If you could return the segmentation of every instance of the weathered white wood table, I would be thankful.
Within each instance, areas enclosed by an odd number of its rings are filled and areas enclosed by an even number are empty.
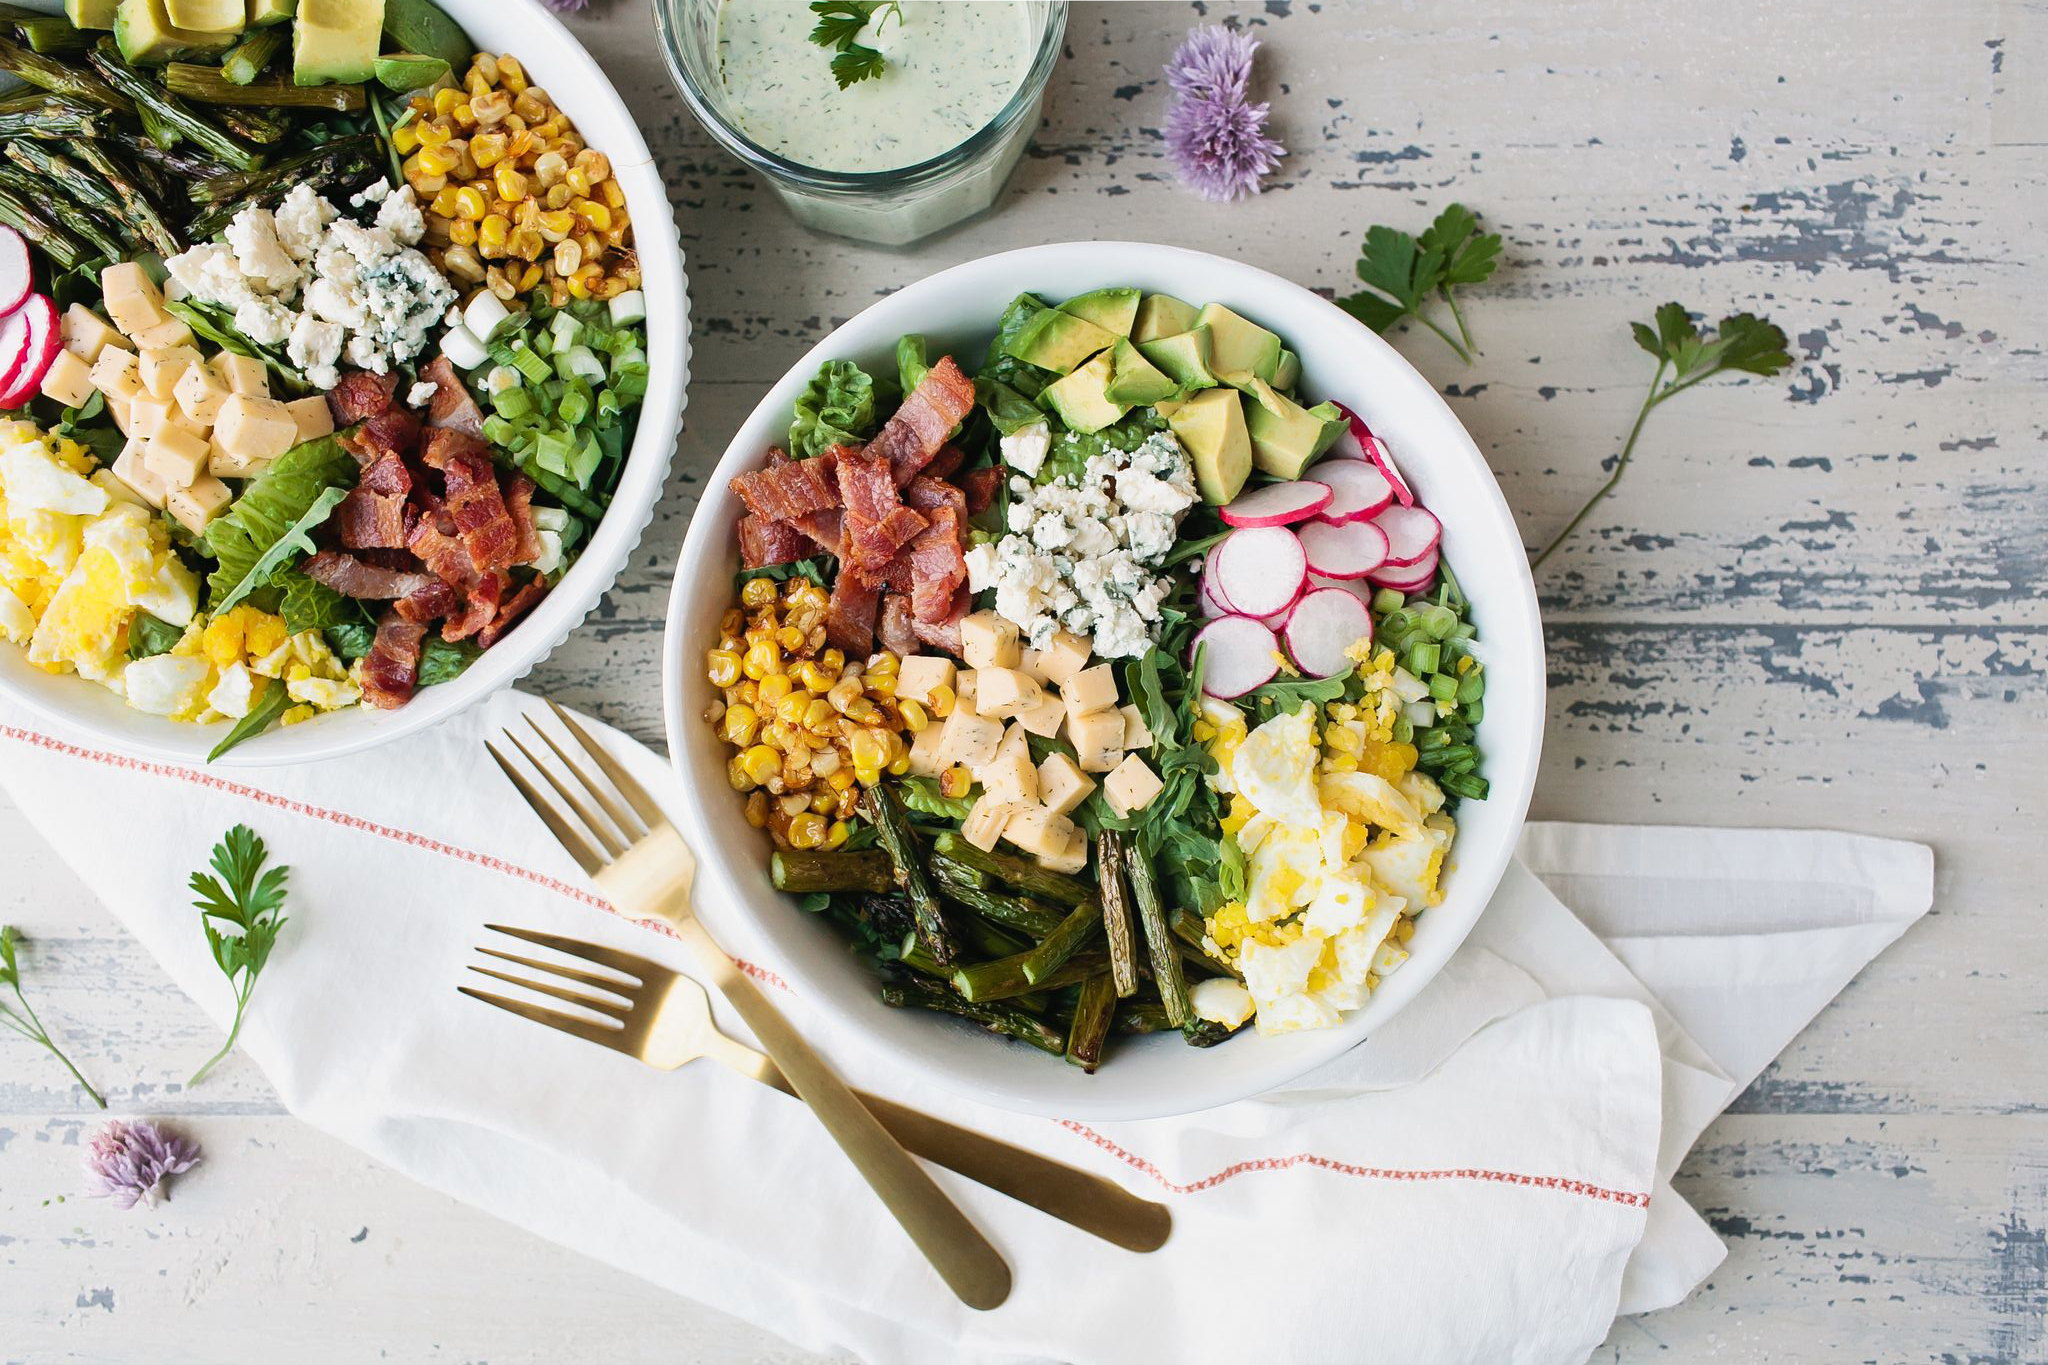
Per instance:
[[[1399,342],[1450,398],[1491,460],[1534,545],[1596,484],[1648,376],[1625,326],[1663,301],[1768,312],[1796,338],[1797,372],[1783,381],[1707,387],[1657,416],[1631,477],[1542,576],[1553,691],[1539,817],[1841,827],[1931,841],[1941,868],[1935,912],[1843,994],[1705,1137],[1678,1183],[1729,1242],[1729,1260],[1687,1305],[1618,1325],[1598,1359],[2048,1362],[2048,1089],[2043,815],[2048,809],[2048,465],[2040,225],[2048,206],[2048,13],[2035,3],[1782,0],[1766,10],[1628,4],[1269,4],[1238,14],[1267,38],[1263,77],[1292,156],[1262,199],[1210,207],[1179,191],[1161,155],[1159,64],[1188,25],[1227,6],[1077,4],[1039,139],[997,214],[907,256],[807,237],[692,125],[659,66],[644,8],[624,3],[575,25],[632,98],[669,177],[691,259],[697,376],[669,499],[618,588],[533,681],[658,743],[657,641],[672,561],[706,471],[763,386],[835,322],[918,275],[998,248],[1064,238],[1136,237],[1241,255],[1325,291],[1347,291],[1359,233],[1376,220],[1413,226],[1458,197],[1508,236],[1504,270],[1467,308],[1484,356],[1468,371],[1427,335]],[[37,1052],[0,1040],[0,1361],[209,1362],[254,1354],[296,1361],[796,1360],[769,1335],[643,1286],[421,1190],[283,1116],[258,1075],[237,1059],[191,1096],[179,1084],[217,1038],[44,848],[0,812],[0,915],[36,936],[36,1000],[120,1111],[177,1115],[207,1146],[210,1164],[157,1213],[123,1213],[76,1197],[78,1142],[96,1117]]]

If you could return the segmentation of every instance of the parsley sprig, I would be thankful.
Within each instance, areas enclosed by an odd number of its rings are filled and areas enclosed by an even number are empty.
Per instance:
[[[1337,299],[1339,306],[1382,335],[1405,318],[1412,318],[1436,334],[1465,363],[1471,365],[1475,348],[1453,289],[1486,281],[1496,270],[1503,240],[1498,234],[1478,232],[1477,217],[1462,204],[1452,203],[1418,237],[1380,224],[1368,229],[1355,271],[1369,289]],[[1455,337],[1422,311],[1432,297],[1442,299],[1458,331]]]
[[[903,18],[899,0],[815,0],[808,8],[820,18],[809,36],[812,44],[836,50],[830,68],[839,88],[843,90],[863,80],[880,77],[887,62],[881,52],[857,40],[873,20],[876,33],[891,16],[901,25]]]
[[[235,1013],[229,1036],[222,1049],[196,1072],[187,1085],[196,1085],[234,1048],[254,986],[287,919],[280,913],[285,900],[288,867],[262,868],[268,854],[264,843],[250,828],[239,824],[230,829],[212,851],[211,865],[218,877],[195,871],[190,880],[210,950],[236,993]]]
[[[1564,528],[1532,562],[1532,569],[1539,568],[1618,484],[1629,466],[1637,440],[1651,411],[1670,398],[1725,370],[1772,377],[1792,365],[1785,333],[1768,320],[1744,312],[1723,318],[1712,336],[1702,332],[1682,305],[1671,301],[1656,310],[1654,327],[1639,321],[1630,325],[1638,345],[1659,361],[1648,391],[1609,478],[1587,501]]]
[[[17,933],[13,925],[0,925],[0,984],[12,988],[18,1008],[0,1001],[0,1022],[49,1051],[73,1076],[97,1106],[105,1110],[106,1102],[50,1037],[23,995],[17,955]]]

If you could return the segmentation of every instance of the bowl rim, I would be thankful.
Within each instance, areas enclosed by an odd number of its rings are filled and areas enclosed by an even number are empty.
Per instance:
[[[707,509],[725,498],[723,481],[761,453],[740,444],[767,412],[787,406],[785,394],[820,363],[852,349],[839,339],[873,313],[891,313],[962,278],[995,271],[1025,290],[1035,268],[1057,270],[1081,256],[1084,270],[1098,269],[1098,257],[1140,252],[1153,276],[1222,271],[1232,288],[1242,283],[1284,292],[1340,320],[1358,344],[1405,373],[1409,396],[1433,406],[1456,434],[1455,449],[1435,456],[1469,461],[1483,477],[1485,533],[1521,550],[1522,542],[1511,511],[1483,455],[1441,393],[1392,347],[1320,294],[1248,262],[1187,247],[1107,239],[1041,244],[979,257],[931,274],[879,299],[834,328],[795,360],[742,420],[715,466],[707,472],[705,498],[694,511],[678,559],[665,620],[661,660],[665,738],[682,789],[687,839],[700,850],[699,879],[707,872],[721,893],[719,905],[738,905],[744,934],[775,946],[778,970],[831,1027],[879,1057],[945,1090],[1013,1111],[1065,1119],[1130,1120],[1188,1114],[1268,1092],[1314,1070],[1366,1041],[1363,1015],[1382,1025],[1423,990],[1469,935],[1506,872],[1531,801],[1544,731],[1545,653],[1537,596],[1524,553],[1516,556],[1514,601],[1487,600],[1487,613],[1520,617],[1524,652],[1489,665],[1516,668],[1527,681],[1529,726],[1521,733],[1489,738],[1489,754],[1515,781],[1493,784],[1487,805],[1508,813],[1498,842],[1479,850],[1457,846],[1459,884],[1476,888],[1470,910],[1427,971],[1406,970],[1383,981],[1369,1005],[1327,1030],[1287,1035],[1300,1043],[1263,1073],[1232,1081],[1218,1069],[1215,1080],[1174,1099],[1118,1094],[1110,1067],[1096,1074],[1084,1099],[1049,1100],[955,1068],[864,1024],[830,991],[811,984],[807,969],[773,943],[774,932],[756,922],[730,857],[709,835],[704,801],[731,797],[723,780],[702,790],[687,766],[682,663],[692,653],[682,633],[700,582],[729,583],[729,527],[715,525]]]
[[[614,585],[653,518],[673,464],[687,401],[691,339],[687,271],[673,204],[639,124],[615,83],[562,21],[536,0],[509,0],[540,26],[534,43],[546,49],[548,62],[578,67],[576,87],[562,103],[573,120],[580,105],[601,104],[623,139],[608,157],[634,211],[634,237],[650,321],[661,312],[674,319],[673,356],[662,356],[652,321],[648,329],[649,387],[613,500],[570,570],[533,611],[454,680],[417,691],[405,706],[328,735],[320,717],[288,730],[273,729],[208,762],[206,755],[225,731],[217,724],[198,726],[127,710],[53,705],[35,690],[19,686],[0,668],[0,698],[127,754],[213,768],[278,766],[321,761],[374,748],[429,729],[524,676],[580,627]],[[461,10],[487,8],[480,0],[443,0],[467,30]],[[559,76],[547,83],[558,98],[571,89]],[[62,680],[83,689],[98,686],[68,674]],[[284,745],[266,744],[282,735],[298,742]],[[136,723],[113,724],[116,715]]]

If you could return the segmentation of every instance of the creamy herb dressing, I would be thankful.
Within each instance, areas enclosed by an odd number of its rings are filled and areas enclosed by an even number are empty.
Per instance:
[[[881,76],[839,90],[830,72],[831,51],[808,41],[816,16],[800,0],[722,0],[718,36],[721,79],[736,123],[758,145],[801,165],[823,170],[856,173],[892,170],[922,163],[953,149],[996,119],[1022,83],[1034,57],[1036,25],[1020,0],[903,0],[901,21],[892,16],[863,32],[860,42],[883,53],[887,64]]]

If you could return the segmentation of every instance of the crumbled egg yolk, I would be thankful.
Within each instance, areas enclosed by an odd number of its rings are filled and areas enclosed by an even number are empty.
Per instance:
[[[1231,797],[1220,824],[1247,858],[1247,895],[1220,908],[1206,920],[1206,949],[1242,976],[1194,1001],[1200,1017],[1234,1025],[1254,1014],[1262,1034],[1332,1026],[1345,1011],[1362,1006],[1380,980],[1403,964],[1415,913],[1441,899],[1437,883],[1456,826],[1442,811],[1443,795],[1433,779],[1415,770],[1416,748],[1391,738],[1406,688],[1390,651],[1361,650],[1358,661],[1366,686],[1360,703],[1329,702],[1320,715],[1311,704],[1250,729],[1242,713],[1228,703],[1206,700],[1194,733],[1218,764],[1211,784]]]

